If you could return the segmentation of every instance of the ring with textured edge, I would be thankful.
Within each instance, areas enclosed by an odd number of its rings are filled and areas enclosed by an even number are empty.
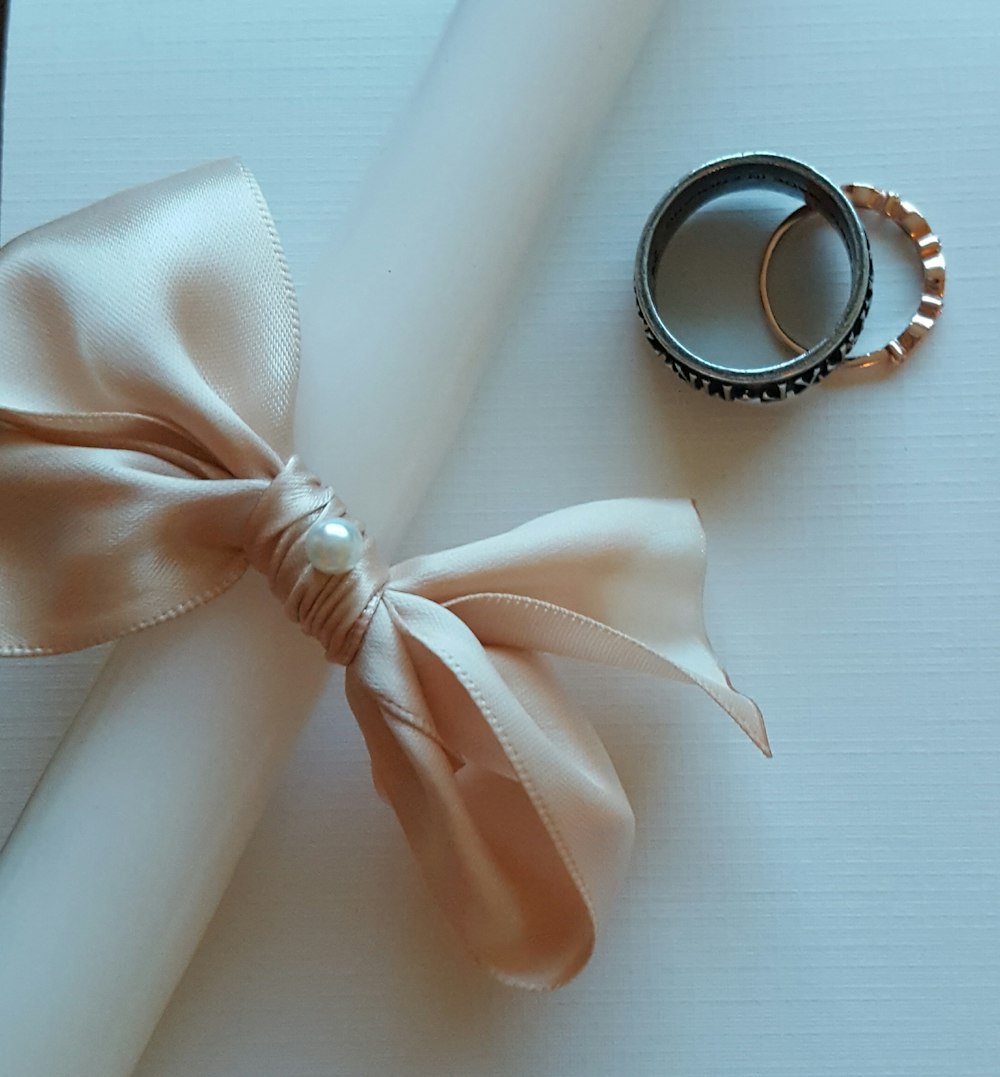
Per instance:
[[[698,389],[726,400],[778,401],[801,392],[821,380],[844,361],[860,333],[871,302],[872,266],[867,234],[852,203],[838,186],[804,163],[782,155],[757,152],[717,159],[688,174],[659,201],[643,228],[636,256],[634,279],[636,301],[649,341],[679,377]],[[705,204],[722,195],[751,188],[802,194],[807,207],[816,210],[837,230],[847,250],[852,274],[849,299],[833,331],[811,348],[789,360],[763,367],[728,366],[702,358],[682,345],[666,325],[655,303],[657,275],[665,248],[683,222]]]
[[[940,241],[916,206],[902,199],[896,193],[864,184],[847,184],[842,188],[856,209],[876,212],[896,223],[915,245],[923,268],[922,294],[918,308],[903,331],[880,349],[857,356],[849,356],[841,365],[851,368],[866,368],[887,363],[899,365],[929,333],[943,309],[945,285],[945,261]],[[768,242],[762,259],[758,285],[765,316],[776,337],[793,352],[800,353],[806,349],[785,331],[774,312],[768,290],[768,275],[773,256],[784,235],[813,212],[808,206],[796,210],[780,223]]]

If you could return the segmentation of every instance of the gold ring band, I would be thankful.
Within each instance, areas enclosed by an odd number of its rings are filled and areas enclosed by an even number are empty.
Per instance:
[[[847,184],[842,189],[856,209],[876,212],[895,222],[913,242],[917,249],[923,269],[922,293],[918,309],[902,332],[880,349],[860,356],[849,356],[842,365],[854,368],[869,367],[886,363],[899,364],[927,336],[943,308],[946,270],[940,241],[917,208],[894,193],[863,184]],[[794,353],[804,352],[806,347],[792,338],[779,323],[770,300],[768,285],[769,270],[774,253],[786,233],[816,210],[804,205],[783,220],[772,235],[765,249],[759,275],[759,293],[766,319],[777,338]]]

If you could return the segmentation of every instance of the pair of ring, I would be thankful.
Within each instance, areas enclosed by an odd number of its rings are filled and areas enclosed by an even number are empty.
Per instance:
[[[841,366],[870,366],[886,362],[899,363],[928,334],[943,306],[945,265],[940,242],[916,207],[890,192],[855,183],[841,188],[810,167],[792,158],[768,153],[748,153],[713,161],[689,174],[660,200],[644,227],[637,252],[634,283],[637,305],[648,339],[680,378],[697,388],[725,400],[778,401],[804,391]],[[758,284],[765,314],[777,337],[796,354],[791,359],[762,367],[746,368],[707,360],[688,349],[667,326],[654,300],[664,251],[682,224],[703,205],[723,195],[749,188],[798,193],[806,203],[780,224],[766,247]],[[818,212],[840,235],[851,263],[848,300],[834,328],[821,340],[807,349],[789,336],[776,318],[767,293],[767,274],[772,255],[783,237],[804,216]],[[878,351],[859,356],[851,354],[871,305],[873,272],[869,240],[857,210],[875,211],[896,222],[915,244],[924,269],[920,306],[902,333]]]

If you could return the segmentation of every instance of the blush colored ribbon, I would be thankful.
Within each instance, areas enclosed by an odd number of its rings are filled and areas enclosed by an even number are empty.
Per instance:
[[[0,251],[0,654],[29,656],[81,649],[174,617],[221,594],[251,565],[262,572],[286,609],[346,669],[347,696],[369,747],[375,786],[395,811],[433,892],[472,955],[502,980],[533,988],[562,985],[583,967],[626,866],[635,824],[626,796],[596,733],[563,699],[543,655],[564,655],[696,684],[726,710],[765,754],[770,754],[759,709],[733,689],[706,641],[701,612],[705,544],[691,503],[636,499],[587,504],[542,517],[503,535],[387,568],[366,535],[361,563],[344,575],[323,575],[306,559],[304,534],[318,518],[347,510],[291,453],[292,408],[298,367],[297,310],[287,268],[259,188],[241,164],[229,160],[129,191],[20,237]]]

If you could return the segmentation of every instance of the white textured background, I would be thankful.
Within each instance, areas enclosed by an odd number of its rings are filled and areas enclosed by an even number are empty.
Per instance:
[[[1000,357],[997,352],[1000,9],[990,0],[804,4],[799,0],[667,0],[667,12],[601,142],[573,177],[514,323],[476,399],[460,442],[413,528],[407,552],[473,538],[574,500],[634,493],[695,495],[710,535],[709,625],[736,682],[764,705],[776,758],[767,763],[696,693],[574,666],[571,689],[602,731],[637,808],[640,835],[629,885],[589,970],[555,996],[522,996],[488,982],[459,955],[421,887],[394,821],[371,791],[363,746],[333,682],[139,1071],[142,1077],[296,1077],[394,1075],[661,1077],[995,1077],[1000,1071],[1000,647]],[[119,189],[213,157],[242,154],[263,184],[300,281],[430,54],[451,6],[446,0],[298,0],[244,3],[14,0],[9,81],[4,236]],[[897,377],[860,386],[820,388],[785,406],[757,410],[723,405],[688,391],[644,351],[629,292],[633,247],[648,208],[680,174],[713,156],[761,147],[801,156],[840,181],[865,180],[897,188],[925,210],[947,245],[949,308],[933,339]],[[99,654],[0,667],[0,835],[6,834],[95,672]],[[895,328],[906,303],[891,257],[869,336]],[[702,306],[732,335],[734,299],[703,294]]]

